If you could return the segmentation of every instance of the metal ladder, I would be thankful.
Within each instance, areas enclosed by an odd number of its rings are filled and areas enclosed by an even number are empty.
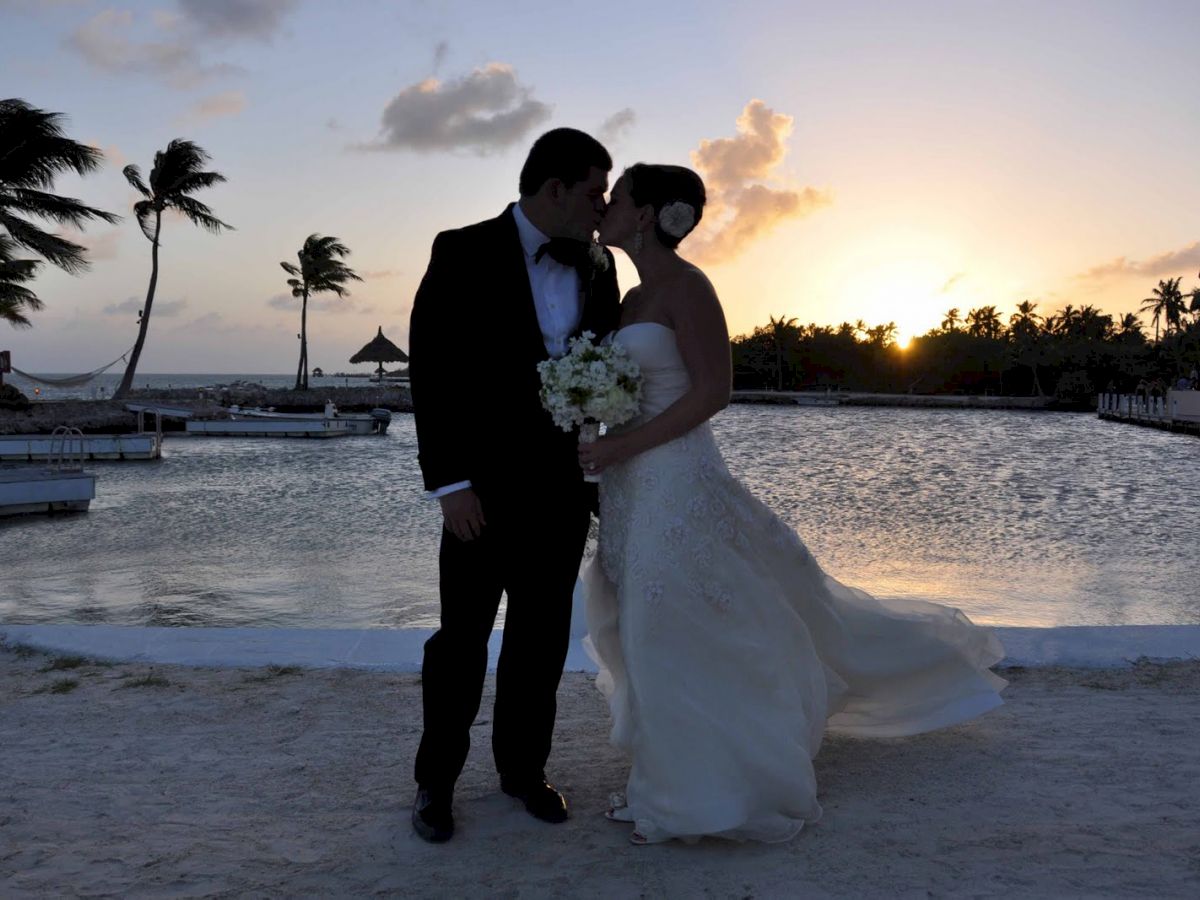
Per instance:
[[[49,468],[59,472],[81,472],[85,456],[83,436],[81,429],[61,424],[52,431],[49,458]],[[71,442],[75,442],[74,448]]]

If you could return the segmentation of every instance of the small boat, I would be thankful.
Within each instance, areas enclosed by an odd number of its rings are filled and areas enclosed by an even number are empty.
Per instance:
[[[360,435],[384,435],[391,420],[391,412],[380,407],[365,414],[339,414],[335,405],[329,401],[322,413],[283,413],[255,408],[246,409],[236,406],[227,408],[230,419],[199,420],[191,419],[185,423],[186,433],[201,435],[321,438]]]

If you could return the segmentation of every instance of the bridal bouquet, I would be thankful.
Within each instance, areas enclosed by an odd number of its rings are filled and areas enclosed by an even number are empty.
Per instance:
[[[570,340],[568,353],[561,358],[545,360],[537,365],[542,383],[540,395],[543,406],[549,411],[556,425],[566,432],[579,425],[581,442],[590,443],[598,438],[600,421],[608,425],[617,425],[627,421],[638,413],[641,396],[641,374],[638,366],[621,346],[614,343],[598,346],[592,343],[593,333],[586,330],[581,337]],[[585,481],[599,481],[599,476],[585,475]]]

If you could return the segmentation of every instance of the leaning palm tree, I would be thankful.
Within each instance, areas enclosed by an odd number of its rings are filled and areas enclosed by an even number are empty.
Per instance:
[[[33,277],[40,264],[37,260],[15,258],[16,243],[5,235],[0,234],[0,320],[6,321],[14,327],[32,327],[26,312],[41,310],[43,304],[32,290],[25,286]]]
[[[173,139],[165,150],[156,152],[148,183],[144,182],[137,165],[128,165],[122,170],[126,179],[142,197],[133,208],[142,232],[152,244],[152,267],[145,305],[140,315],[138,336],[120,385],[114,395],[115,400],[121,398],[130,390],[146,337],[158,278],[161,223],[164,211],[173,209],[193,223],[215,234],[232,227],[215,217],[208,206],[192,198],[189,194],[225,181],[225,177],[219,173],[201,169],[211,157],[195,143],[182,139]]]
[[[7,233],[4,262],[6,283],[6,320],[16,314],[26,326],[29,322],[22,311],[41,309],[41,301],[25,286],[14,287],[14,281],[27,282],[37,267],[35,260],[16,260],[17,247],[23,247],[69,273],[78,274],[88,267],[84,247],[44,229],[30,219],[40,219],[80,229],[94,218],[114,225],[121,217],[85,205],[79,200],[51,193],[54,179],[65,172],[73,172],[82,176],[98,169],[103,159],[101,151],[65,137],[62,126],[64,115],[34,108],[22,99],[0,99],[0,237]]]
[[[1159,341],[1159,325],[1160,319],[1165,320],[1169,334],[1173,323],[1178,324],[1179,314],[1183,307],[1183,296],[1179,286],[1182,278],[1173,278],[1159,281],[1151,296],[1142,301],[1141,310],[1151,313],[1155,331],[1155,343]]]
[[[335,237],[310,234],[297,254],[299,265],[281,261],[280,266],[292,277],[286,282],[292,289],[292,296],[301,299],[302,307],[300,339],[301,345],[295,390],[308,390],[307,339],[307,304],[311,295],[326,292],[333,293],[340,298],[347,296],[346,282],[363,280],[341,260],[350,254],[350,250]]]

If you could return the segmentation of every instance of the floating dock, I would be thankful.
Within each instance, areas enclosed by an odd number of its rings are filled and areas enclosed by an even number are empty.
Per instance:
[[[0,470],[0,516],[65,511],[86,511],[95,494],[95,476],[78,470],[67,470],[40,468],[15,467]]]

